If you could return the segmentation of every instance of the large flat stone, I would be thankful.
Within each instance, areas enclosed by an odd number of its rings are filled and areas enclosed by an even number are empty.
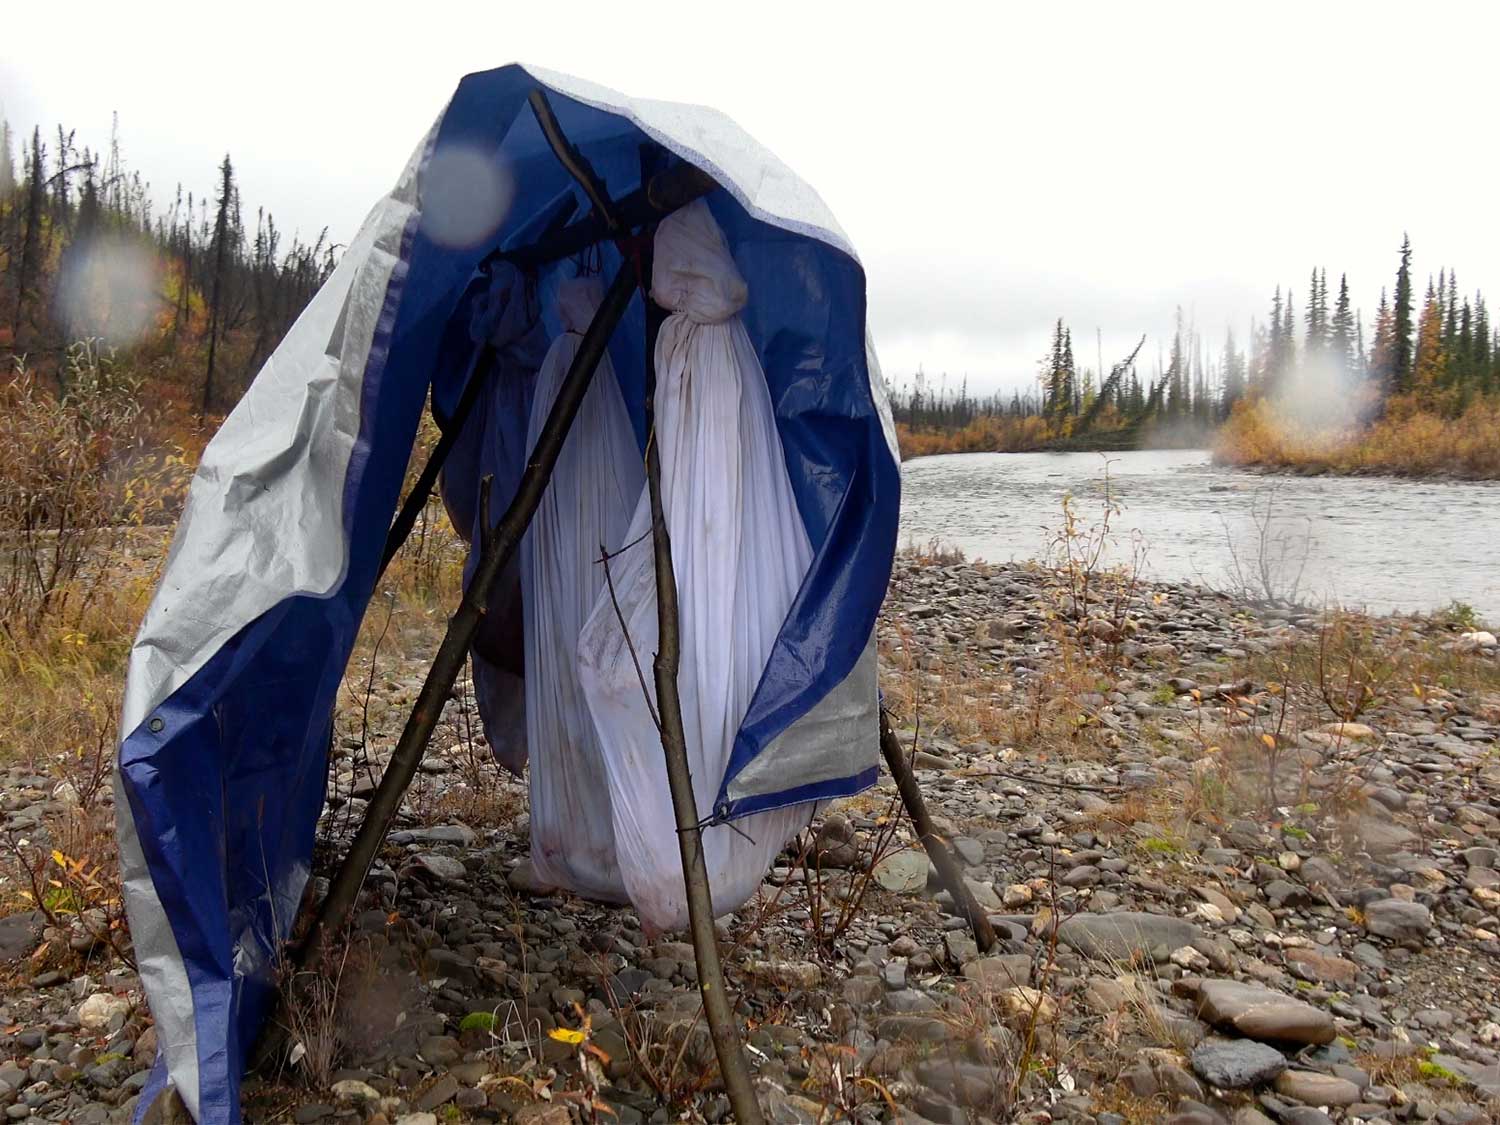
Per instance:
[[[1484,1065],[1454,1056],[1440,1053],[1433,1056],[1432,1062],[1453,1072],[1474,1086],[1476,1090],[1487,1097],[1500,1099],[1500,1064]]]
[[[1373,855],[1385,855],[1411,848],[1419,842],[1419,838],[1415,833],[1388,817],[1361,816],[1355,824],[1356,832],[1362,844]]]
[[[1285,957],[1288,968],[1297,976],[1305,980],[1342,987],[1352,984],[1358,976],[1358,967],[1352,962],[1338,956],[1323,953],[1307,947],[1294,947],[1286,950]]]
[[[1369,903],[1365,908],[1365,928],[1371,933],[1394,941],[1423,944],[1432,925],[1431,914],[1427,907],[1420,903],[1394,899],[1384,899]]]
[[[928,873],[928,860],[923,850],[907,849],[883,857],[874,867],[874,879],[884,889],[893,893],[918,893],[926,888]]]
[[[1171,916],[1133,912],[1119,912],[1108,914],[1077,914],[1063,921],[1058,928],[1059,939],[1083,955],[1128,963],[1143,958],[1156,962],[1165,962],[1174,950],[1191,945],[1201,937],[1201,931],[1191,922]]]
[[[1260,985],[1230,980],[1204,980],[1198,984],[1196,994],[1199,1016],[1214,1025],[1259,1040],[1304,1044],[1325,1044],[1336,1038],[1336,1027],[1330,1014],[1305,1002],[1287,996]]]

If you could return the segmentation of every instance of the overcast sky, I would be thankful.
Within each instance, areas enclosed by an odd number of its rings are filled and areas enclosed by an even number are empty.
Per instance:
[[[1056,316],[1072,325],[1079,358],[1092,365],[1099,328],[1106,366],[1146,331],[1148,370],[1180,304],[1217,343],[1231,322],[1240,336],[1279,282],[1304,297],[1310,269],[1348,270],[1356,301],[1370,311],[1393,273],[1403,230],[1412,234],[1419,276],[1451,264],[1464,288],[1500,291],[1500,164],[1494,130],[1500,3],[998,4],[878,3],[623,4],[403,3],[119,4],[90,1],[0,13],[0,107],[18,131],[67,123],[87,145],[107,142],[111,111],[119,111],[125,156],[167,201],[176,186],[211,191],[216,161],[231,152],[247,207],[266,206],[284,228],[348,239],[465,74],[519,59],[575,73],[634,94],[712,104],[734,117],[821,192],[857,246],[869,274],[871,323],[888,377],[898,384],[918,366],[985,388],[1030,382]]]

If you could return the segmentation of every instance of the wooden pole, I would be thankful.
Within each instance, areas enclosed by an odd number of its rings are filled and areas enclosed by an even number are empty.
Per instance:
[[[396,816],[404,794],[416,772],[483,617],[489,590],[498,574],[513,557],[545,491],[569,431],[612,334],[628,306],[636,288],[635,269],[627,262],[622,265],[588,328],[554,402],[508,510],[494,529],[485,528],[480,561],[448,628],[386,770],[370,802],[360,828],[299,951],[297,960],[304,965],[312,964],[324,937],[342,925]],[[482,508],[487,507],[488,486],[482,490]]]
[[[688,757],[678,687],[680,648],[680,619],[669,535],[661,498],[659,444],[654,435],[654,329],[660,325],[648,309],[647,358],[647,397],[648,425],[647,474],[651,511],[658,612],[659,644],[653,667],[662,742],[679,841],[692,938],[704,1011],[735,1121],[740,1125],[764,1125],[764,1117],[754,1093],[733,1010],[726,988],[719,955],[710,887]]]
[[[654,667],[661,736],[678,833],[698,979],[707,1022],[731,1108],[738,1125],[764,1125],[764,1118],[754,1093],[724,979],[718,950],[710,888],[688,758],[677,681],[680,651],[679,614],[669,535],[662,509],[658,444],[654,436],[655,338],[663,316],[649,299],[650,255],[649,238],[643,251],[641,284],[646,301],[645,404],[648,425],[647,474],[650,500],[658,609],[659,642]],[[609,207],[607,193],[587,160],[563,135],[544,92],[537,88],[530,96],[530,105],[556,157],[594,203],[596,217],[614,231],[620,230],[620,219]],[[692,195],[677,202],[680,207],[705,192],[691,186]]]
[[[544,90],[538,86],[529,93],[528,102],[543,134],[558,161],[588,196],[596,214],[603,220],[612,233],[620,233],[622,228],[612,200],[588,159],[571,143],[562,130]]]
[[[981,952],[988,953],[997,943],[995,932],[985,913],[978,905],[963,878],[961,869],[941,835],[936,831],[914,774],[890,725],[888,716],[882,707],[880,717],[880,738],[882,753],[897,785],[899,793],[927,854],[937,871],[940,880],[953,899],[957,910],[969,923]]]

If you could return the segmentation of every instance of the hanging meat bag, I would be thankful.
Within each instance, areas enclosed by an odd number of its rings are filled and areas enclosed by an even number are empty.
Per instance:
[[[698,816],[707,818],[727,768],[734,740],[790,606],[812,560],[811,548],[791,491],[764,373],[738,312],[747,304],[747,287],[707,206],[699,201],[662,220],[655,241],[651,296],[669,312],[656,341],[655,437],[660,451],[662,497],[679,596],[681,641],[679,688]],[[619,608],[607,593],[596,602],[579,643],[580,676],[603,746],[618,855],[625,888],[648,930],[662,933],[688,924],[679,846],[660,738],[652,717],[656,698],[650,670],[659,637],[648,496],[643,490],[623,541],[631,546],[610,564]],[[785,842],[809,820],[814,806],[800,804],[705,828],[703,842],[716,913],[729,913],[749,899]]]
[[[579,687],[577,655],[580,631],[605,587],[601,553],[619,549],[644,479],[642,458],[611,362],[602,357],[521,548],[525,635],[526,732],[529,747],[532,864],[539,879],[593,898],[622,902],[626,896],[616,859],[610,793],[593,718]],[[534,448],[556,396],[604,293],[596,278],[562,281],[557,301],[565,332],[553,342],[539,373],[528,433],[527,452]]]

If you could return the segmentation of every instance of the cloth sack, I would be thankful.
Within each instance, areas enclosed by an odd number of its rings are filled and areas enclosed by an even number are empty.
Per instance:
[[[681,627],[680,695],[698,817],[710,816],[739,727],[766,666],[772,646],[811,562],[812,552],[789,482],[764,372],[738,313],[749,299],[746,285],[708,208],[701,200],[662,220],[655,237],[652,297],[669,312],[656,341],[655,437],[659,444],[664,514],[670,532]],[[679,846],[660,737],[650,712],[656,701],[651,669],[659,635],[648,494],[643,489],[623,541],[630,546],[610,564],[619,608],[606,594],[597,601],[578,641],[579,675],[598,730],[608,779],[616,845],[624,886],[649,933],[683,928],[688,920]],[[755,892],[772,860],[815,811],[807,802],[704,828],[703,843],[716,913],[733,912]]]
[[[606,586],[601,554],[619,549],[644,481],[643,459],[608,355],[599,364],[521,548],[525,652],[525,725],[530,754],[531,859],[540,880],[598,899],[624,902],[626,895],[616,858],[610,796],[594,720],[579,688],[577,654],[580,631]],[[604,294],[596,278],[562,281],[557,298],[564,331],[552,344],[538,376],[527,437],[528,457]]]

